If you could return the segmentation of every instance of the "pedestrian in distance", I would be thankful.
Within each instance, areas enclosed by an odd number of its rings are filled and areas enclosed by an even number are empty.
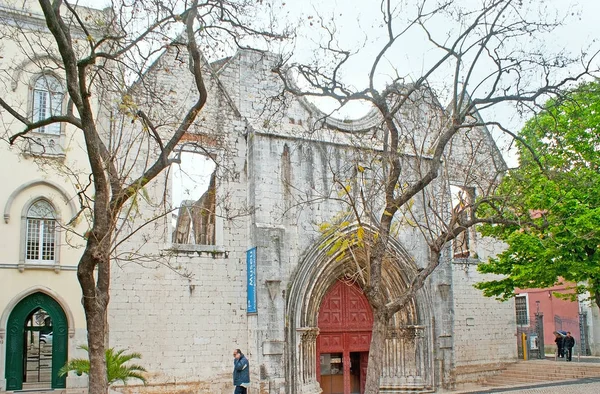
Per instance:
[[[570,332],[566,332],[568,333],[564,339],[564,347],[566,355],[566,361],[571,361],[572,359],[572,350],[575,345],[575,339],[572,337]]]
[[[233,381],[235,388],[234,394],[246,394],[250,383],[249,362],[240,349],[235,349],[233,353],[234,358]]]
[[[554,331],[555,338],[555,342],[557,347],[557,354],[558,358],[563,358],[564,356],[564,339],[563,335],[556,331]]]

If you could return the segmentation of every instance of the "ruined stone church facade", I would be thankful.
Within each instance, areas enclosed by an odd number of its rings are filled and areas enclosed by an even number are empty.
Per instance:
[[[126,391],[160,391],[231,392],[232,349],[240,348],[251,362],[252,393],[279,393],[362,392],[370,337],[371,308],[361,290],[360,281],[352,280],[352,260],[327,249],[336,238],[356,231],[356,223],[335,196],[337,175],[353,176],[356,154],[366,157],[379,130],[377,116],[372,113],[353,121],[328,119],[308,101],[288,96],[274,102],[282,87],[273,71],[275,56],[242,50],[233,57],[206,66],[205,73],[210,97],[191,133],[181,143],[182,151],[201,154],[218,163],[202,198],[185,202],[173,221],[169,218],[131,236],[129,245],[165,259],[159,264],[114,264],[110,314],[110,345],[140,352],[149,374],[151,386],[122,388]],[[470,231],[444,254],[444,260],[415,299],[390,321],[381,384],[383,392],[430,392],[462,382],[476,380],[516,359],[514,304],[485,299],[472,285],[482,279],[475,265],[497,251],[497,246]],[[384,266],[384,283],[390,298],[401,293],[410,279],[426,264],[427,247],[419,232],[410,226],[401,226],[390,246],[390,262]],[[164,90],[166,118],[174,116],[190,96],[186,57],[170,51],[162,56],[144,77]],[[504,164],[487,130],[476,129],[468,139],[483,149],[474,160],[477,168],[496,174]],[[458,170],[465,164],[458,154],[447,163],[440,181],[468,186],[476,193],[481,183],[468,184]],[[325,233],[320,229],[324,223],[342,223],[336,233]],[[451,148],[458,152],[466,142],[458,136]],[[161,196],[162,182],[158,182],[154,196]],[[407,155],[407,169],[415,160]],[[421,134],[421,141],[427,142],[427,134]]]
[[[365,256],[333,251],[331,245],[359,230],[356,220],[339,197],[340,185],[357,185],[356,178],[369,176],[371,170],[357,172],[358,166],[373,167],[372,153],[383,140],[379,118],[373,111],[359,119],[329,119],[307,100],[281,94],[281,84],[272,70],[277,59],[273,55],[241,50],[235,56],[205,66],[204,72],[210,99],[180,146],[181,169],[190,157],[199,156],[213,163],[206,172],[206,190],[165,207],[176,208],[173,217],[165,215],[164,197],[173,197],[175,166],[146,188],[137,203],[138,214],[123,218],[120,234],[124,239],[113,259],[108,346],[141,353],[149,384],[112,387],[121,392],[231,393],[232,349],[241,348],[251,363],[252,394],[362,393],[371,334],[372,310],[362,291],[356,267],[364,266]],[[0,198],[4,211],[0,252],[0,392],[39,388],[81,393],[86,385],[86,376],[60,376],[57,372],[68,359],[86,356],[78,347],[86,342],[87,333],[76,271],[83,241],[60,229],[77,215],[77,188],[57,172],[42,172],[33,158],[38,154],[88,177],[83,135],[67,124],[31,134],[37,143],[22,150],[2,144],[2,166]],[[382,392],[429,392],[479,378],[516,359],[514,304],[485,299],[472,285],[482,279],[475,265],[494,253],[497,247],[472,231],[448,246],[442,262],[415,299],[390,320],[381,383]],[[64,80],[44,51],[33,46],[30,56],[0,58],[2,73],[1,96],[33,118],[47,98],[55,99],[52,111],[66,112],[68,105]],[[486,129],[472,129],[469,135],[458,135],[451,144],[441,177],[432,185],[449,204],[444,185],[453,184],[475,194],[503,168],[503,162]],[[162,102],[163,122],[176,122],[195,95],[184,46],[164,53],[144,76],[144,83],[154,84]],[[398,222],[382,277],[389,298],[399,295],[428,259],[426,243],[415,227]],[[43,31],[45,24],[40,9],[16,10],[1,2],[0,22],[8,27],[18,20],[26,33]],[[426,130],[409,126],[414,115],[428,121],[443,119],[443,107],[416,107],[397,119],[422,147],[434,142]],[[415,165],[428,160],[407,153],[402,160],[408,182]],[[377,223],[366,214],[361,225],[364,231],[374,233]],[[6,53],[20,53],[16,42],[6,40],[0,43]],[[72,229],[84,235],[87,223],[78,220]],[[18,124],[8,122],[8,135],[22,131]],[[381,192],[363,190],[376,205]],[[476,155],[465,155],[466,147],[478,147]],[[100,19],[104,17],[101,11],[86,10]],[[53,364],[40,367],[41,356]],[[337,231],[322,231],[326,224]],[[94,103],[99,109],[111,103]],[[135,100],[144,107],[144,96]],[[424,214],[415,208],[416,219]]]
[[[138,204],[145,207],[137,218],[123,218],[121,236],[127,237],[113,260],[108,338],[109,346],[141,353],[149,385],[114,387],[121,392],[172,392],[231,393],[232,350],[239,347],[251,361],[251,393],[287,394],[345,392],[363,392],[373,313],[356,277],[355,263],[365,263],[362,255],[352,259],[328,248],[340,238],[357,231],[357,224],[337,195],[340,183],[356,178],[357,158],[369,162],[370,151],[383,139],[375,113],[351,121],[327,118],[307,100],[279,95],[282,86],[272,70],[275,56],[242,50],[234,56],[204,67],[209,98],[197,121],[180,145],[181,161],[196,154],[215,162],[202,195],[184,199],[174,217],[164,216],[164,196],[170,194],[174,168],[148,187]],[[58,370],[67,359],[85,356],[78,347],[86,342],[85,320],[75,273],[81,249],[54,227],[77,215],[76,188],[54,172],[42,173],[29,155],[3,145],[1,158],[4,167],[16,170],[2,173],[4,218],[0,258],[0,392],[27,388],[22,368],[32,349],[55,360],[42,387],[81,393],[86,384],[85,376],[59,377]],[[442,263],[416,298],[390,321],[381,384],[383,392],[430,392],[468,380],[474,380],[516,359],[514,305],[486,299],[471,286],[481,279],[474,266],[495,252],[495,246],[471,233],[455,245],[449,245]],[[143,78],[160,89],[165,122],[182,118],[178,111],[194,97],[185,51],[170,51],[161,56]],[[427,247],[415,227],[398,225],[384,270],[384,284],[390,299],[401,292],[427,260]],[[36,97],[49,97],[50,91],[36,93],[36,82],[44,78],[65,89],[60,74],[34,68],[31,59],[16,59],[11,84],[3,79],[3,94],[28,113],[34,112]],[[34,134],[39,145],[46,145],[44,154],[86,175],[86,156],[81,134],[66,125],[51,132]],[[469,142],[483,148],[475,159],[475,167],[495,174],[504,164],[485,129],[471,133]],[[461,178],[461,154],[446,163],[439,185],[452,182],[476,190],[482,184]],[[24,19],[33,30],[45,25],[39,10],[25,13],[2,7],[3,22]],[[50,326],[42,313],[36,326],[26,324],[42,309],[55,318]],[[421,143],[432,143],[424,130],[413,130]],[[433,112],[422,111],[421,116],[432,119],[444,113],[440,107]],[[376,223],[369,217],[362,223],[366,231],[374,231]],[[63,89],[60,95],[59,111],[64,111],[68,104]],[[19,53],[8,40],[3,44],[7,53]],[[406,169],[420,161],[407,153]],[[338,226],[335,233],[322,232],[323,224]],[[466,143],[459,137],[451,148],[459,151]],[[52,241],[37,249],[41,233]],[[1,66],[7,70],[13,59],[0,57]],[[44,231],[25,231],[35,223],[45,226]],[[77,222],[78,232],[85,233],[85,223]],[[41,340],[53,332],[53,344]],[[26,327],[32,339],[23,341]],[[140,229],[136,220],[147,221]],[[377,202],[377,191],[369,195]]]

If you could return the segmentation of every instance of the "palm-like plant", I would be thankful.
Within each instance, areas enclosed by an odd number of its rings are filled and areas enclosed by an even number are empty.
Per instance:
[[[134,364],[124,365],[133,359],[141,359],[141,354],[136,352],[125,354],[125,350],[116,350],[113,348],[107,348],[105,352],[106,357],[108,385],[111,385],[116,382],[123,382],[125,385],[129,379],[139,379],[146,385],[146,378],[141,374],[147,370],[140,365]],[[66,376],[68,372],[73,371],[79,376],[84,373],[89,375],[90,365],[89,359],[76,358],[71,360],[59,370],[59,376]],[[78,348],[89,351],[88,346],[83,345]]]

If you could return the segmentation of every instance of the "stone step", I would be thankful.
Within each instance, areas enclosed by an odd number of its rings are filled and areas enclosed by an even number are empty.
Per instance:
[[[35,388],[36,387],[29,388],[25,386],[22,390],[16,391],[0,391],[0,394],[88,394],[88,388],[75,388],[57,389]],[[110,389],[109,392],[114,392]]]
[[[543,375],[552,374],[583,374],[593,376],[599,376],[600,371],[596,370],[582,369],[542,369],[538,370],[526,369],[507,369],[502,372],[509,374],[515,373],[534,374],[545,374]]]
[[[596,364],[583,364],[540,360],[541,361],[523,361],[510,365],[503,371],[488,378],[483,384],[484,386],[493,387],[520,385],[531,383],[538,383],[548,381],[570,380],[594,377],[600,377],[600,365]]]
[[[0,394],[65,394],[65,390],[58,389],[41,389],[31,388],[33,389],[25,388],[21,389],[23,390],[15,391],[0,391]]]
[[[489,387],[496,387],[515,386],[526,385],[546,382],[546,380],[538,380],[518,379],[513,380],[490,380],[483,383],[482,386]]]
[[[494,377],[490,377],[489,379],[498,379],[499,376],[501,379],[510,380],[520,379],[529,380],[545,380],[568,379],[579,379],[595,377],[584,374],[577,374],[553,375],[549,375],[541,374],[537,375],[531,374],[501,374]]]
[[[573,380],[577,380],[580,378],[566,378],[561,378],[554,379],[538,378],[496,378],[498,379],[491,378],[485,381],[482,385],[488,387],[518,386],[522,385],[537,384],[546,382],[563,381]]]
[[[501,372],[507,374],[516,374],[539,375],[574,375],[578,376],[583,375],[585,376],[596,377],[600,376],[600,371],[580,370],[570,369],[572,370],[563,370],[559,369],[555,370],[526,370],[511,369]]]
[[[505,370],[510,371],[552,372],[580,372],[593,373],[600,374],[600,366],[575,365],[568,363],[558,363],[552,362],[547,365],[528,365],[524,366],[519,363],[516,365],[511,365]]]

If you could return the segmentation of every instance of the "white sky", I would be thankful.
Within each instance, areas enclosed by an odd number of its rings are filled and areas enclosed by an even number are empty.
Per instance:
[[[181,152],[181,164],[175,164],[171,166],[172,188],[172,203],[174,207],[180,206],[182,201],[187,200],[197,201],[207,189],[210,181],[210,177],[215,168],[215,163],[210,159],[202,154],[190,152]]]
[[[373,58],[385,43],[385,30],[381,26],[381,14],[379,10],[380,1],[348,0],[334,0],[325,2],[311,1],[307,2],[291,1],[284,6],[295,10],[290,13],[303,12],[305,19],[313,22],[312,31],[306,27],[299,39],[305,42],[317,39],[318,25],[316,21],[317,10],[321,16],[335,18],[336,29],[341,40],[340,45],[347,49],[365,47],[352,66],[346,68],[344,76],[359,88],[366,87],[368,71]],[[541,15],[546,17],[565,16],[564,26],[557,27],[553,32],[540,35],[539,41],[518,42],[524,46],[539,48],[545,53],[570,53],[576,56],[591,46],[599,49],[600,0],[527,0],[523,2],[534,16]],[[422,31],[415,29],[415,33],[408,34],[381,62],[379,81],[383,84],[391,80],[390,76],[395,72],[404,77],[410,82],[420,76],[432,62],[439,58],[440,53],[428,44]],[[485,120],[497,120],[516,133],[531,114],[524,114],[524,118],[510,105],[500,105],[481,113]],[[517,164],[513,153],[507,151],[510,139],[498,130],[491,130],[509,165]],[[440,20],[430,26],[430,30],[439,39],[444,37],[453,27]],[[358,116],[365,113],[368,109],[355,105],[341,112],[339,117]],[[429,83],[433,86],[442,87],[453,70],[448,69],[446,73],[438,73]],[[478,6],[482,0],[458,0],[460,4]],[[410,7],[406,7],[401,15],[408,18],[412,15]],[[330,110],[335,108],[324,103],[317,104]],[[600,66],[600,57],[595,60],[596,69]],[[437,1],[428,0],[427,4],[434,5]],[[415,3],[409,0],[401,1],[397,3]],[[298,51],[298,58],[303,57],[303,51]],[[487,72],[484,66],[479,72]],[[303,43],[299,48],[308,45]]]
[[[370,65],[374,55],[381,49],[384,43],[385,31],[381,25],[380,1],[350,0],[264,0],[264,4],[271,2],[271,9],[276,16],[274,20],[281,25],[302,23],[294,46],[287,44],[272,48],[275,51],[295,52],[294,58],[300,61],[306,61],[315,55],[315,42],[321,38],[324,31],[319,27],[318,16],[334,20],[340,47],[347,49],[361,49],[361,55],[355,57],[353,62],[343,72],[343,78],[359,88],[363,88],[366,83]],[[590,45],[598,47],[598,25],[600,21],[600,0],[524,0],[523,4],[533,13],[537,12],[545,16],[564,15],[568,17],[564,25],[549,34],[542,35],[540,41],[535,43],[536,47],[542,47],[544,51],[553,52],[577,53]],[[390,73],[395,70],[408,81],[416,79],[431,62],[439,57],[439,53],[428,46],[422,33],[415,30],[414,34],[407,35],[382,62],[378,79],[382,87],[390,78]],[[516,132],[530,115],[526,114],[524,120],[515,109],[507,106],[500,106],[482,114],[486,120],[491,119],[498,120]],[[438,20],[431,25],[431,31],[440,38],[457,25]],[[369,109],[358,104],[349,107],[340,112],[340,117],[359,117]],[[414,12],[408,4],[414,4],[416,0],[398,0],[403,8],[400,18],[409,18]],[[430,85],[443,87],[450,73],[449,69],[447,74],[439,73],[430,81]],[[110,4],[109,0],[81,0],[79,3],[99,8]],[[484,0],[457,0],[457,3],[470,7],[478,6]],[[494,132],[500,146],[507,146],[506,140],[499,133]],[[327,111],[331,110],[332,106],[324,102],[317,102]],[[429,6],[434,6],[440,0],[425,0]],[[504,152],[510,163],[511,155]],[[531,44],[526,41],[523,45]]]

